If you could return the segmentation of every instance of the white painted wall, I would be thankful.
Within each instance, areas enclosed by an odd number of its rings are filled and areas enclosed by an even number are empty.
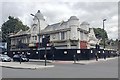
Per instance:
[[[32,21],[35,23],[32,23],[37,25],[32,26],[30,31],[31,35],[30,39],[30,43],[34,43],[38,42],[39,37],[38,36],[37,34],[41,33],[41,29],[42,31],[47,25],[46,21],[42,20],[41,19],[39,24],[38,19],[37,21],[36,19]],[[37,40],[33,39],[32,35],[33,36],[37,36]],[[40,42],[42,42],[42,37],[41,35]],[[40,29],[40,30],[39,31],[39,29]]]
[[[77,29],[79,25],[79,20],[69,20],[69,27],[71,28],[70,35],[70,39],[73,40],[78,40],[78,34],[77,36],[78,32]]]

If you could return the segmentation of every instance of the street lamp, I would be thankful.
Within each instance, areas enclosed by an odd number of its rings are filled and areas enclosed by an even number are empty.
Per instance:
[[[104,25],[104,21],[106,21],[106,19],[103,19],[103,29],[104,33],[103,38],[103,47],[105,50],[105,36]]]
[[[37,18],[38,22],[39,29],[38,38],[38,48],[39,60],[40,58],[40,21],[38,17],[33,14],[30,14],[33,16]]]
[[[105,36],[104,25],[104,21],[106,21],[106,19],[103,19],[103,33],[104,31],[103,40],[104,44],[103,45],[104,50],[105,48]],[[104,59],[106,59],[106,54],[104,52]]]

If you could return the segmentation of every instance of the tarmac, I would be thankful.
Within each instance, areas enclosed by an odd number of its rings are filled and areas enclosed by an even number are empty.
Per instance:
[[[72,61],[63,61],[57,60],[53,61],[51,60],[47,60],[47,63],[53,63],[50,65],[46,65],[48,66],[43,65],[31,64],[27,64],[27,62],[22,63],[24,62],[22,62],[20,65],[20,62],[0,62],[0,66],[3,67],[17,69],[39,69],[48,68],[55,67],[54,63],[55,64],[80,64],[84,65],[93,63],[102,62],[109,60],[115,59],[119,57],[113,57],[104,59],[102,58],[97,60],[99,61],[94,60],[96,59],[92,60],[86,60]],[[43,62],[46,60],[44,60],[30,59],[30,62],[36,62],[41,61],[39,62]]]

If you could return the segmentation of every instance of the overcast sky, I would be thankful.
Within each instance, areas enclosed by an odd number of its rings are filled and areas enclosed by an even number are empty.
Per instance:
[[[49,24],[53,24],[61,21],[64,20],[66,21],[67,20],[71,17],[69,16],[77,16],[79,18],[80,22],[87,21],[90,25],[90,27],[94,27],[98,28],[98,27],[102,28],[103,25],[102,22],[105,17],[108,20],[106,21],[105,22],[105,30],[107,31],[108,35],[108,37],[114,39],[118,38],[118,3],[116,2],[77,2],[79,1],[73,2],[62,2],[56,0],[55,2],[36,2],[30,1],[24,2],[11,1],[13,2],[2,2],[2,19],[0,19],[0,25],[7,20],[8,15],[18,17],[25,25],[29,25],[30,26],[32,22],[32,18],[34,18],[29,14],[33,13],[34,14],[38,11],[36,10],[40,10],[42,14],[43,14],[45,18],[47,23]],[[1,18],[1,14],[0,16]]]

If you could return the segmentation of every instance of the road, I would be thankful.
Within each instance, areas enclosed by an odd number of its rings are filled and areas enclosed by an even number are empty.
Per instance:
[[[2,77],[5,78],[118,78],[118,59],[111,59],[113,60],[103,61],[105,62],[101,61],[103,62],[92,63],[84,65],[78,64],[67,64],[57,63],[53,64],[56,66],[52,68],[40,69],[33,70],[27,69],[16,69],[6,68],[2,68]],[[38,64],[38,65],[42,63],[38,62],[28,62],[31,64]]]

